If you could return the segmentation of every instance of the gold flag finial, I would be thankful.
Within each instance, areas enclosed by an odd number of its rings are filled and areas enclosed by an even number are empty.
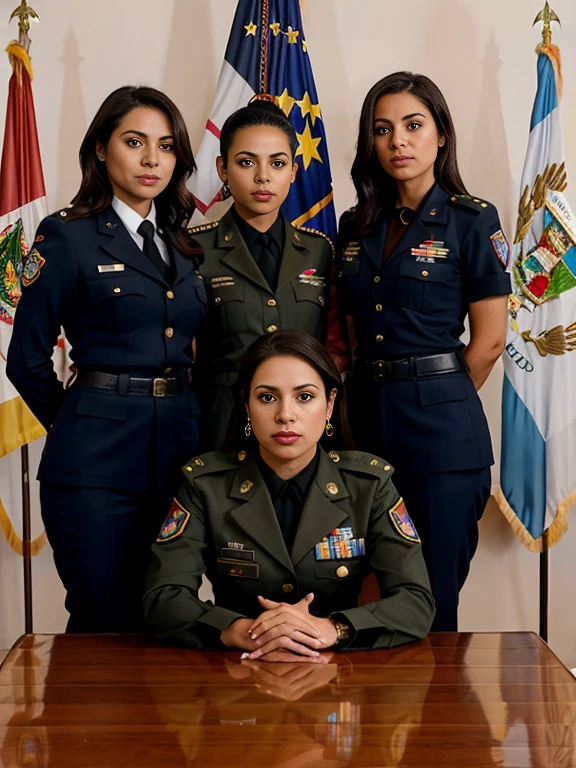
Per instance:
[[[533,26],[542,20],[543,24],[542,34],[544,45],[550,45],[552,37],[551,24],[554,21],[560,25],[561,23],[559,18],[555,12],[550,7],[548,0],[546,1],[544,9],[540,11],[534,21]]]
[[[10,17],[10,21],[15,18],[18,18],[19,34],[18,43],[28,51],[30,44],[30,39],[28,34],[30,27],[30,19],[39,20],[39,17],[35,10],[27,4],[26,0],[22,0],[20,4],[12,13]]]

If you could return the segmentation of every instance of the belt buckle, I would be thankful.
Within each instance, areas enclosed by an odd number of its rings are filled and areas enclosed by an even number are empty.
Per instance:
[[[165,378],[153,378],[153,396],[155,397],[162,398],[166,396],[167,392],[167,382]]]
[[[373,364],[374,368],[374,377],[377,382],[385,381],[386,377],[386,370],[385,361],[379,360]]]

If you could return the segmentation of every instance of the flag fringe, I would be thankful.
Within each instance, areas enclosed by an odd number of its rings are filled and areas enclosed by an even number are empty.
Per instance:
[[[11,64],[14,70],[15,64],[14,59],[21,61],[31,80],[33,80],[33,73],[30,56],[24,48],[15,41],[12,41],[5,50],[9,56]]]
[[[18,536],[3,504],[0,498],[0,526],[12,550],[19,556],[23,556],[24,552],[24,540]],[[30,553],[33,558],[41,552],[45,545],[47,540],[46,532],[44,531],[31,541],[27,543],[30,549]]]
[[[543,553],[543,537],[533,538],[508,502],[502,490],[500,489],[493,495],[497,503],[519,541],[531,552],[538,553]],[[572,504],[576,503],[576,491],[565,498],[558,506],[553,520],[547,529],[547,548],[549,549],[559,542],[568,529],[567,516],[568,510]]]
[[[561,62],[561,56],[559,47],[551,43],[542,43],[537,46],[536,51],[537,55],[546,55],[550,60],[554,69],[557,93],[559,102],[562,98],[563,92],[563,82]]]

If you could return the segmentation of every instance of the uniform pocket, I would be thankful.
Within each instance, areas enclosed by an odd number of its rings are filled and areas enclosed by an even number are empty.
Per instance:
[[[89,391],[83,391],[80,395],[75,411],[77,415],[125,421],[127,414],[127,407],[125,399],[113,394],[107,395]]]
[[[246,332],[248,328],[247,324],[244,286],[236,284],[226,286],[211,288],[209,296],[209,308],[219,319],[219,324],[225,333],[235,336],[240,333]]]
[[[296,304],[296,327],[318,337],[323,335],[323,311],[327,304],[327,287],[316,286],[300,282],[296,280],[292,282]]]
[[[147,295],[145,282],[142,276],[137,274],[124,274],[120,273],[113,276],[105,276],[99,279],[91,280],[87,283],[89,299],[92,304],[100,303],[99,320],[103,327],[110,327],[119,332],[131,331],[140,326],[146,314]]]
[[[419,262],[407,258],[400,262],[398,272],[398,291],[396,299],[399,305],[422,312],[441,312],[446,310],[446,306],[454,304],[454,291],[460,290],[460,280],[454,264],[449,261],[438,261],[434,263]]]
[[[440,376],[428,379],[420,379],[416,380],[419,402],[421,407],[426,407],[438,404],[450,402],[462,401],[468,399],[467,383],[462,374],[457,374],[453,376],[444,374]]]
[[[327,579],[344,585],[357,578],[363,575],[364,565],[365,558],[343,558],[334,560],[314,561],[314,574],[317,579]],[[342,571],[344,567],[347,572]]]

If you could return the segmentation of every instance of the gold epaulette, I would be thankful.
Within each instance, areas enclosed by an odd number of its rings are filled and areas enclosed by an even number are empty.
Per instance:
[[[453,195],[449,198],[449,202],[479,211],[483,210],[489,207],[490,203],[484,200],[468,195],[459,194],[457,195]]]
[[[209,231],[218,227],[220,222],[218,221],[214,221],[202,224],[193,227],[189,227],[187,231],[191,236],[200,232]]]
[[[335,250],[334,245],[330,238],[324,233],[316,229],[302,226],[299,226],[295,228],[299,231],[307,232],[321,237],[325,239],[329,244],[331,248],[333,257],[335,254]]]

